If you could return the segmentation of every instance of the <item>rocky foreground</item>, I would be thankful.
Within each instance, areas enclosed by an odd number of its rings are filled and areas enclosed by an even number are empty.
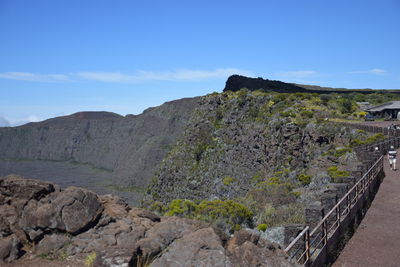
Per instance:
[[[175,217],[160,217],[146,210],[129,206],[118,197],[110,195],[99,196],[92,192],[81,188],[71,187],[61,190],[59,186],[52,183],[28,179],[13,174],[0,179],[0,265],[11,266],[146,266],[216,266],[290,266],[280,246],[260,237],[260,232],[249,230],[241,230],[230,236],[204,222]]]

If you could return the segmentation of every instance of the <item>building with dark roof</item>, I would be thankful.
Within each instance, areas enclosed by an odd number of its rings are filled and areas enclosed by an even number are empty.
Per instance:
[[[383,104],[371,107],[365,110],[376,117],[387,118],[391,118],[396,119],[394,118],[400,119],[400,101],[392,101]]]

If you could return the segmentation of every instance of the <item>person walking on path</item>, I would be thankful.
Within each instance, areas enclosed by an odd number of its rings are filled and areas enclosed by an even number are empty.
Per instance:
[[[391,170],[396,170],[396,162],[397,152],[394,148],[394,146],[390,146],[390,150],[388,152],[388,157]]]

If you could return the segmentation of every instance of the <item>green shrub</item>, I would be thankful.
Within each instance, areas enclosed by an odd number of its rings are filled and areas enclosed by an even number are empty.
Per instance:
[[[246,104],[247,100],[247,96],[248,92],[249,92],[247,88],[244,88],[240,89],[240,90],[236,92],[237,100],[238,98],[238,103],[239,107],[243,107]]]
[[[254,184],[256,184],[262,181],[263,179],[263,177],[258,173],[256,174],[251,178],[250,182]]]
[[[155,201],[151,204],[150,209],[150,210],[159,214],[163,214],[165,212],[166,208],[162,203],[158,201]]]
[[[289,183],[285,182],[281,182],[277,177],[270,177],[267,181],[263,181],[256,184],[255,188],[248,192],[248,197],[255,201],[257,209],[262,209],[267,203],[271,203],[274,205],[280,205],[293,202],[296,198],[292,193],[293,185]]]
[[[242,224],[250,226],[252,222],[253,212],[247,207],[239,203],[232,200],[214,200],[210,201],[206,200],[197,204],[188,200],[176,199],[171,201],[164,215],[169,216],[177,216],[202,220],[215,224],[219,222],[223,222],[223,225],[226,226],[229,233],[240,229]]]
[[[296,113],[294,111],[290,110],[288,111],[284,111],[280,112],[280,115],[283,117],[287,117],[294,118],[296,117]]]
[[[196,209],[197,205],[191,201],[189,200],[175,199],[168,205],[168,209],[165,214],[167,216],[191,216]]]
[[[352,147],[365,144],[370,144],[381,141],[385,139],[385,136],[381,133],[380,133],[364,138],[356,138],[350,141],[350,144]]]
[[[222,182],[223,182],[223,183],[225,186],[229,186],[235,179],[231,177],[225,177]]]
[[[201,219],[212,222],[219,218],[224,218],[229,225],[233,226],[251,221],[253,215],[252,211],[243,205],[232,200],[224,200],[226,201],[218,200],[213,200],[211,201],[202,201],[197,207],[196,211],[196,215]]]
[[[357,129],[356,133],[357,132],[359,134],[365,135],[368,133],[366,131],[361,129]]]
[[[338,170],[340,169],[336,166],[332,166],[327,169],[328,174],[332,179],[335,183],[342,182],[342,179],[345,177],[347,177],[351,174],[347,171],[343,170]]]
[[[331,95],[325,94],[321,94],[320,97],[321,101],[323,105],[327,105],[328,103],[331,99],[332,98]]]
[[[91,252],[93,253],[88,254],[86,258],[85,259],[85,265],[89,267],[93,266],[95,260],[97,256],[96,252]]]
[[[257,230],[264,232],[265,232],[267,228],[267,224],[260,224],[257,226]]]
[[[297,191],[294,191],[290,193],[295,196],[297,198],[301,196],[301,192]]]
[[[311,176],[309,175],[303,174],[299,174],[297,177],[297,179],[304,185],[306,185],[310,184],[311,180]]]
[[[258,107],[253,106],[249,107],[248,111],[248,115],[252,118],[257,118],[259,115],[259,109],[257,108]]]
[[[300,113],[301,117],[306,118],[313,118],[314,114],[314,112],[310,110],[304,110],[300,111]]]
[[[290,203],[290,204],[277,207],[276,208],[271,205],[267,204],[264,209],[261,213],[258,220],[261,224],[265,224],[267,228],[289,224],[301,224],[305,222],[304,208],[301,204],[295,203]]]
[[[346,154],[347,153],[353,152],[351,151],[353,150],[349,147],[338,147],[340,148],[330,149],[326,154],[326,155],[330,155],[335,157],[338,158]]]
[[[356,107],[355,108],[354,102],[347,98],[342,98],[340,102],[339,101],[339,105],[340,111],[344,114],[350,114],[354,112]]]
[[[195,159],[198,163],[202,158],[203,154],[208,148],[208,144],[202,142],[198,142],[200,143],[197,143],[193,152]]]
[[[296,92],[294,95],[295,98],[298,99],[302,100],[306,99],[310,99],[312,98],[312,94],[308,93],[300,92]]]
[[[235,224],[232,229],[234,231],[238,231],[242,229],[240,228],[242,228],[240,224]]]
[[[290,95],[291,94],[285,93],[278,93],[274,95],[274,100],[272,100],[276,103],[278,102],[282,102],[286,100],[287,100]]]

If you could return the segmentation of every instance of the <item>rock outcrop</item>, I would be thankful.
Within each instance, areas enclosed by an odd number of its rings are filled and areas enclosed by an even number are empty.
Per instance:
[[[228,78],[225,86],[224,91],[237,91],[243,88],[247,88],[249,90],[257,90],[261,89],[267,91],[273,91],[283,93],[308,92],[308,90],[299,86],[292,84],[274,80],[270,80],[261,78],[252,78],[239,75],[233,75]]]
[[[286,83],[281,81],[264,79],[259,77],[255,78],[247,77],[239,75],[233,75],[228,78],[225,86],[224,91],[237,91],[243,88],[247,88],[247,89],[252,91],[257,90],[272,91],[282,93],[289,93],[302,92],[323,94],[332,93],[353,93],[355,92],[365,94],[382,93],[382,89],[378,90],[366,89],[356,89],[336,88],[324,87],[309,85]],[[396,94],[400,94],[400,90],[394,89],[396,90],[384,90],[384,91]]]
[[[14,262],[15,266],[27,264],[31,261],[42,266],[48,266],[46,259],[52,259],[60,263],[65,262],[73,266],[86,263],[96,266],[144,266],[150,263],[155,266],[291,266],[279,246],[261,238],[260,232],[252,230],[241,230],[232,237],[204,222],[176,217],[160,217],[146,210],[130,207],[118,197],[110,195],[99,196],[82,188],[70,187],[61,191],[56,184],[27,179],[17,176],[11,175],[0,179],[0,211],[2,215],[0,222],[0,262]]]

